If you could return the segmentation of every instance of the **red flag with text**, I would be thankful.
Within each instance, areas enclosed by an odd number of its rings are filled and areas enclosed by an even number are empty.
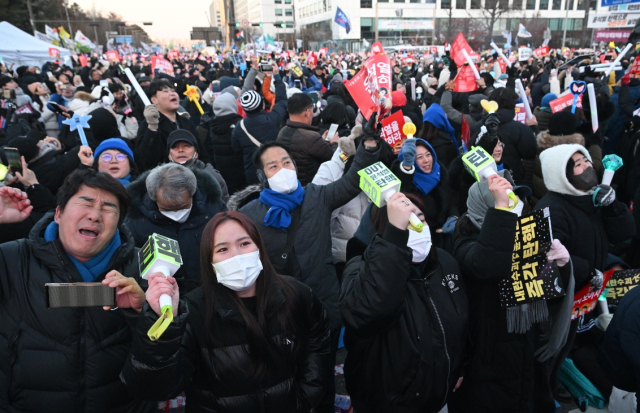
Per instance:
[[[151,60],[152,72],[154,72],[156,68],[161,72],[169,75],[174,76],[173,66],[170,62],[160,56],[152,56]]]
[[[169,60],[176,59],[180,58],[179,57],[179,51],[177,50],[171,50],[167,52],[167,56]]]
[[[107,60],[112,61],[118,61],[121,59],[117,50],[112,50],[114,51],[108,51],[105,53]]]
[[[472,48],[470,47],[463,34],[460,32],[456,37],[451,45],[451,49],[450,53],[451,57],[455,62],[458,67],[462,66],[463,64],[467,62],[462,50],[465,49],[470,56],[473,52]]]
[[[476,82],[475,75],[472,68],[467,65],[463,65],[458,68],[458,73],[454,81],[455,86],[454,87],[454,92],[468,92],[477,90],[478,87]]]
[[[378,89],[383,88],[387,89],[387,95],[390,96],[392,91],[391,76],[391,66],[389,57],[385,55],[375,55],[367,59],[364,66],[370,71],[373,72],[374,77],[375,77]]]
[[[549,105],[553,113],[559,112],[563,110],[564,108],[573,106],[573,100],[574,96],[570,93],[561,96],[556,99],[549,102]],[[578,98],[576,107],[582,107],[581,100],[582,102],[582,94],[577,96]]]
[[[383,54],[384,54],[384,50],[382,45],[381,42],[376,42],[372,45],[371,50],[374,55]]]
[[[373,113],[379,110],[378,88],[374,72],[368,70],[365,65],[351,80],[344,83],[347,89],[365,118],[368,120]]]
[[[393,148],[397,143],[406,138],[402,131],[402,129],[405,123],[404,116],[402,111],[398,111],[393,114],[385,118],[381,122],[382,126],[381,137],[384,140]]]

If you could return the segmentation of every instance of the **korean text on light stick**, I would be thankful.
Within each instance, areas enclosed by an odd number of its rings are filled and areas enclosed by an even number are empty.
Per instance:
[[[146,107],[152,104],[146,94],[141,87],[131,71],[130,68],[126,68],[125,67],[124,72],[132,85],[136,91]]]
[[[497,168],[494,158],[485,150],[479,146],[475,146],[475,147],[465,154],[464,154],[462,158],[464,165],[470,174],[479,182],[486,180],[491,176],[497,175]],[[519,202],[517,197],[512,190],[506,190],[508,197],[513,203],[513,205],[510,204],[509,209],[513,209]]]
[[[507,57],[506,57],[502,51],[495,43],[496,42],[491,42],[491,47],[496,51],[500,58],[504,59],[503,60],[506,64],[508,68],[511,68],[511,63]]]
[[[462,49],[462,52],[467,62],[472,69],[476,80],[480,79],[480,77],[479,73],[475,64],[465,49]]]
[[[386,205],[391,197],[396,193],[400,191],[400,186],[401,182],[382,162],[378,162],[357,172],[360,177],[360,187],[369,197],[374,204],[381,208]],[[410,228],[420,233],[423,229],[424,225],[420,219],[413,213],[411,213],[410,220]]]
[[[138,253],[140,274],[143,279],[148,279],[149,275],[153,273],[159,272],[165,275],[165,277],[172,276],[179,269],[183,262],[181,256],[179,246],[177,241],[155,233],[150,235],[148,240],[143,246]],[[173,319],[172,297],[166,294],[162,294],[159,300],[162,315],[147,332],[149,337],[153,342],[161,336]]]
[[[587,86],[588,94],[589,96],[590,110],[592,125],[592,129],[594,133],[598,130],[599,124],[598,119],[598,115],[596,97],[594,85],[590,82]]]
[[[608,77],[610,73],[614,68],[615,66],[619,64],[622,59],[626,54],[631,49],[633,45],[629,42],[627,45],[618,56],[615,60],[604,73],[604,77]]]
[[[527,96],[526,95],[524,88],[520,79],[516,79],[515,81],[519,96],[523,102],[527,116],[527,119],[530,119],[532,116],[531,108],[530,108]]]
[[[623,166],[623,162],[622,158],[615,154],[611,154],[605,156],[602,161],[603,165],[605,169],[603,176],[602,183],[604,185],[610,185],[612,181],[614,175],[617,170]]]

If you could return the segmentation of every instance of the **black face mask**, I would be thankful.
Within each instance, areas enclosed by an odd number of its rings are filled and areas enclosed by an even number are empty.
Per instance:
[[[629,62],[622,62],[621,65],[624,70],[626,70],[629,66]]]
[[[583,191],[588,191],[592,189],[598,185],[598,180],[596,172],[591,166],[586,169],[579,175],[575,175],[571,174],[568,177],[569,182],[577,189]]]

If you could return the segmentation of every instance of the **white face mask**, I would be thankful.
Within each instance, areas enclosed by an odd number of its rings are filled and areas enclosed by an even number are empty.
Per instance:
[[[296,190],[298,186],[297,174],[295,170],[287,169],[288,168],[283,168],[270,178],[268,178],[269,187],[274,191],[286,194],[290,193]]]
[[[218,263],[212,263],[218,282],[228,288],[235,291],[245,291],[253,285],[261,272],[263,268],[259,255],[259,250],[254,252],[235,256]]]
[[[176,211],[160,211],[161,214],[174,221],[180,223],[184,223],[188,219],[192,206],[187,209],[184,209]]]
[[[432,244],[430,231],[428,226],[425,224],[421,233],[409,229],[409,238],[407,246],[413,250],[413,256],[412,263],[420,263],[424,261],[427,257],[430,251]]]

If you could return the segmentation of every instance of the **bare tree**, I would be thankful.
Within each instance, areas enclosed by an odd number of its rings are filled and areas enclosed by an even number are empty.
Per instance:
[[[507,14],[511,11],[508,0],[485,0],[483,8],[479,7],[481,17],[477,19],[469,14],[475,21],[483,26],[486,34],[484,44],[485,48],[489,48],[495,24],[502,16]],[[472,0],[472,4],[475,2],[480,3],[480,0]]]

